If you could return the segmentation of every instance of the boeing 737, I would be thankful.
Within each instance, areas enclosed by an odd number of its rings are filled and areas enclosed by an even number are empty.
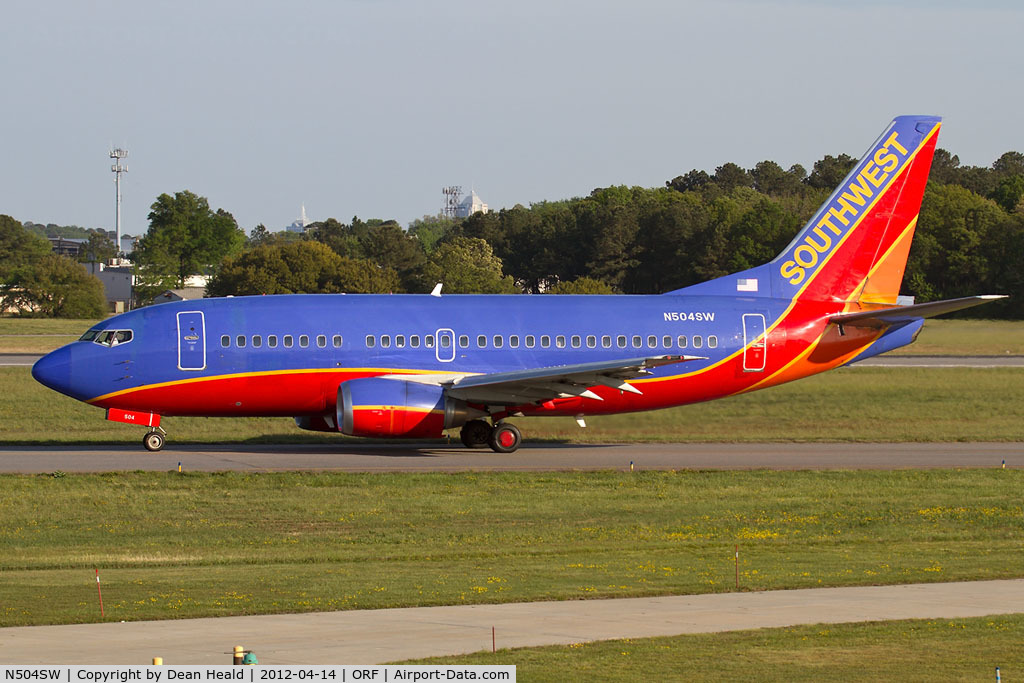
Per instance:
[[[445,295],[439,290],[421,295],[287,295],[217,298],[152,305],[114,316],[92,327],[77,341],[51,352],[33,365],[33,378],[54,390],[106,410],[107,419],[147,427],[143,445],[153,452],[165,446],[161,416],[290,416],[300,428],[363,437],[435,438],[457,427],[464,445],[509,453],[521,446],[521,432],[507,418],[523,416],[570,416],[584,426],[586,416],[659,409],[732,396],[796,380],[907,345],[915,339],[926,318],[1002,297],[980,296],[914,305],[897,300],[940,127],[939,117],[903,116],[894,119],[788,247],[768,264],[660,295]]]

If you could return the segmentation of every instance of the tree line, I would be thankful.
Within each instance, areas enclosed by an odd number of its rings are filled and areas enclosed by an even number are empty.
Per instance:
[[[428,292],[440,281],[446,293],[660,293],[765,263],[781,251],[856,163],[853,156],[825,156],[808,171],[798,164],[786,169],[769,160],[747,169],[729,162],[708,173],[697,168],[653,188],[618,186],[596,189],[585,197],[515,207],[458,220],[425,216],[403,229],[396,221],[352,218],[347,224],[332,218],[311,224],[306,233],[271,232],[259,224],[248,238],[228,211],[211,208],[206,199],[187,191],[158,197],[149,214],[150,227],[133,256],[140,296],[147,299],[197,273],[209,274],[208,296],[313,292]],[[937,149],[901,291],[924,301],[982,293],[1019,294],[1024,282],[1024,154],[1007,151],[989,167],[964,166],[947,150]],[[1024,302],[1019,295],[986,307],[978,315],[1024,318]],[[0,269],[0,284],[8,293],[26,284]],[[95,230],[89,238],[94,252],[100,250],[102,240]]]

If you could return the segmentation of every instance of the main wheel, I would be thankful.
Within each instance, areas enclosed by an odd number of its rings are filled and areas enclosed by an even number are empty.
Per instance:
[[[487,446],[491,437],[492,427],[486,422],[482,420],[471,420],[464,425],[460,431],[460,438],[463,444],[468,448],[481,448]]]
[[[493,429],[489,441],[489,445],[491,449],[498,453],[511,453],[518,449],[521,443],[522,438],[521,433],[515,425],[508,423],[498,423]]]
[[[158,431],[153,431],[146,434],[143,439],[143,446],[149,451],[153,452],[160,451],[163,447],[165,443],[165,437]]]

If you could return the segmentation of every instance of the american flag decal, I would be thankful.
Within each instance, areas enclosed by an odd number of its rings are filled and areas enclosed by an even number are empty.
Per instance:
[[[758,292],[758,280],[755,278],[747,278],[745,279],[737,279],[737,291],[742,292]]]

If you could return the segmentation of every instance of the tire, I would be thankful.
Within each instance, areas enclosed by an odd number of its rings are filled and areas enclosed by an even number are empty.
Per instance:
[[[489,442],[491,449],[498,453],[511,453],[517,450],[521,444],[522,438],[520,430],[514,425],[509,423],[500,423],[493,428]]]
[[[159,451],[164,447],[165,439],[161,433],[157,431],[153,431],[146,434],[143,439],[143,444],[146,450],[153,452]]]
[[[464,425],[460,431],[460,438],[465,447],[472,449],[485,447],[489,445],[492,429],[488,423],[482,420],[471,420]]]

